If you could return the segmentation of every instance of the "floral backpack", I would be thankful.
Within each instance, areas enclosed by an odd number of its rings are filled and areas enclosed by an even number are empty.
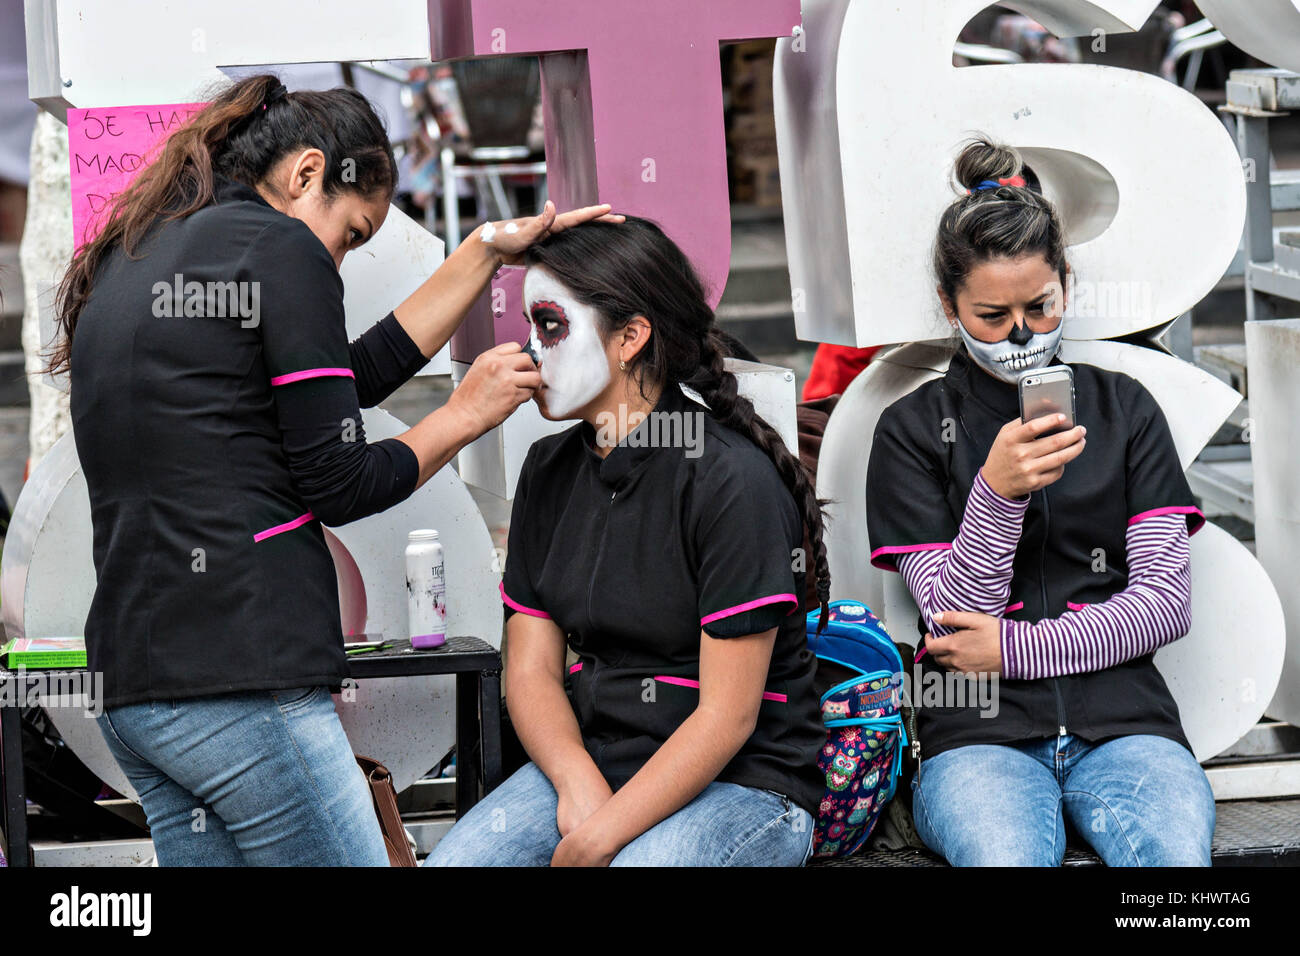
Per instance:
[[[813,857],[849,856],[865,843],[888,801],[893,797],[902,768],[902,752],[908,741],[901,714],[903,664],[897,649],[875,614],[864,604],[854,601],[831,602],[827,627],[820,635],[816,634],[820,610],[807,614],[807,644],[818,660],[816,681],[827,738],[817,760],[826,781],[826,792],[820,804],[813,836]]]

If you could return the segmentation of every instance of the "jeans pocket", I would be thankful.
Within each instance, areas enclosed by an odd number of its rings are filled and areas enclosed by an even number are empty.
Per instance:
[[[271,692],[273,698],[282,711],[286,712],[299,709],[311,703],[319,692],[324,688],[320,685],[301,688],[291,688],[279,689]]]
[[[96,719],[112,752],[114,743],[130,756],[144,763],[148,763],[148,761],[127,744],[111,721],[111,713],[107,710]]]

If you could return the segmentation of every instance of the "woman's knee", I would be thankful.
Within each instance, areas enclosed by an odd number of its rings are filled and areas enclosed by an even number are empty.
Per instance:
[[[912,780],[914,824],[924,844],[955,866],[1058,866],[1064,857],[1065,831],[1060,802],[1060,790],[1053,776],[1038,761],[1014,748],[986,744],[952,749],[922,762],[918,779]]]
[[[1068,779],[1064,802],[1073,824],[1110,866],[1210,866],[1216,814],[1213,792],[1204,771],[1188,749],[1176,741],[1152,735],[1132,735],[1101,743],[1081,761]]]
[[[556,817],[558,799],[553,786],[536,764],[528,763],[473,807],[446,833],[424,861],[424,866],[546,866],[560,841]]]
[[[813,822],[810,814],[784,796],[770,791],[731,783],[713,782],[689,804],[629,842],[612,860],[612,867],[713,866],[801,866],[806,860],[811,848]]]

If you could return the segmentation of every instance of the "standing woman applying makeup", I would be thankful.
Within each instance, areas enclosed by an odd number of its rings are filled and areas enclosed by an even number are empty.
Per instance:
[[[540,383],[534,364],[513,344],[480,355],[448,403],[396,438],[366,443],[359,410],[380,403],[443,346],[498,267],[547,233],[608,211],[600,206],[556,218],[554,212],[470,236],[414,294],[351,344],[346,338],[339,264],[382,226],[396,185],[396,164],[382,124],[364,97],[351,90],[288,93],[275,77],[263,74],[231,85],[167,141],[156,158],[118,198],[100,234],[75,257],[58,292],[60,339],[50,367],[70,370],[72,427],[90,495],[97,587],[85,627],[90,669],[103,673],[104,711],[98,721],[109,747],[142,799],[160,865],[387,865],[370,797],[329,696],[348,674],[338,613],[336,575],[322,530],[379,512],[405,499],[467,443],[506,418]]]
[[[1063,364],[1058,357],[1068,271],[1061,221],[1016,150],[975,140],[957,160],[956,177],[967,192],[943,214],[933,254],[940,303],[962,342],[943,377],[923,385],[885,410],[875,430],[866,489],[872,564],[902,574],[921,612],[919,660],[926,684],[945,689],[942,704],[916,707],[921,762],[911,788],[918,835],[953,865],[1059,865],[1065,851],[1067,822],[1112,866],[1208,866],[1216,811],[1209,783],[1186,741],[1176,704],[1152,659],[1156,650],[1186,634],[1190,625],[1189,535],[1205,523],[1188,487],[1165,417],[1146,389],[1128,375],[1074,363],[1077,426],[1061,432],[1058,414],[1021,423],[1016,382],[1024,372]],[[972,688],[939,679],[954,673],[995,677],[996,710],[970,702]]]

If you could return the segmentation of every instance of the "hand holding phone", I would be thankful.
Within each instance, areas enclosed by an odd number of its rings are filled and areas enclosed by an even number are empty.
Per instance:
[[[1059,480],[1064,473],[1065,466],[1084,451],[1086,428],[1076,425],[1072,369],[1067,366],[1052,366],[1047,369],[1028,373],[1019,382],[1022,417],[1003,425],[980,472],[985,480],[996,493],[1007,499],[1022,498]]]

